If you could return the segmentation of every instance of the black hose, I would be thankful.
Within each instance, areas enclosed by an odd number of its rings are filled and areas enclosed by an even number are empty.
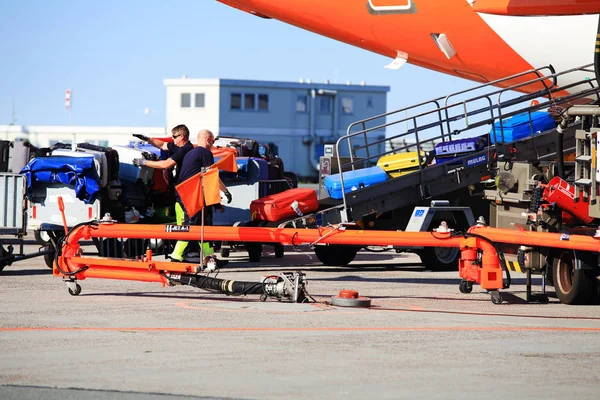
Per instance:
[[[238,281],[215,278],[201,275],[191,274],[181,274],[181,278],[177,279],[173,278],[166,274],[161,273],[162,276],[170,280],[181,284],[188,285],[202,289],[219,292],[232,295],[265,294],[265,284],[263,283]]]
[[[79,223],[72,227],[66,234],[66,235],[59,238],[56,245],[56,249],[54,257],[54,263],[59,272],[63,275],[68,276],[72,276],[77,274],[88,269],[90,267],[85,266],[75,271],[71,272],[67,271],[63,271],[60,267],[58,261],[59,257],[62,255],[62,251],[63,243],[68,236],[76,229],[82,226],[87,225],[97,225],[99,221],[93,220]]]

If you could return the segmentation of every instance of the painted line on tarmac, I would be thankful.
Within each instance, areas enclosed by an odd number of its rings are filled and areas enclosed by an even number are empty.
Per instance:
[[[206,311],[215,311],[233,313],[269,313],[276,314],[287,313],[316,312],[333,311],[337,314],[351,314],[381,312],[408,312],[442,314],[463,315],[494,317],[504,317],[567,320],[579,320],[600,321],[599,317],[573,316],[561,316],[539,315],[517,314],[489,312],[464,311],[433,309],[427,309],[423,307],[406,303],[386,302],[379,304],[374,304],[369,307],[339,307],[331,305],[328,301],[323,301],[312,303],[302,303],[309,306],[313,310],[307,309],[301,310],[254,308],[236,308],[214,307],[211,305],[220,303],[216,301],[202,301],[202,305],[195,305],[188,301],[175,303],[175,306],[184,309]],[[270,303],[259,302],[255,302],[251,305],[261,305]]]
[[[232,332],[245,331],[294,331],[298,332],[311,331],[351,331],[355,332],[366,331],[481,331],[490,331],[494,332],[503,331],[526,331],[530,332],[541,331],[566,332],[600,332],[600,327],[520,327],[476,326],[472,327],[458,326],[433,326],[429,327],[311,327],[307,328],[263,327],[192,327],[188,328],[182,327],[1,327],[0,332],[54,331],[121,331],[184,332],[192,331],[209,332],[217,332],[228,331]]]

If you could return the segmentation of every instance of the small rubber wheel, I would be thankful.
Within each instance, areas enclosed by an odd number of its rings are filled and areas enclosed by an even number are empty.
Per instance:
[[[76,283],[75,290],[73,290],[70,288],[68,288],[69,295],[76,296],[80,294],[82,289],[80,285]]]
[[[473,288],[473,282],[468,281],[466,280],[462,280],[459,285],[459,291],[466,294],[471,293]]]
[[[503,300],[502,297],[501,293],[498,291],[493,291],[489,294],[491,294],[491,299],[492,303],[497,305],[502,303]]]

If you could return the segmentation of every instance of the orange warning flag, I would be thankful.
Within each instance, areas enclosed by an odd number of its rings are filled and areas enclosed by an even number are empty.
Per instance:
[[[196,174],[175,187],[186,211],[189,216],[193,216],[204,207],[204,198],[202,193],[201,173]]]
[[[175,187],[179,195],[187,213],[191,217],[203,209],[205,205],[211,205],[220,203],[219,180],[218,169],[213,168],[203,173],[198,173]]]
[[[205,205],[209,206],[210,205],[219,204],[221,200],[220,194],[219,183],[220,182],[219,175],[219,170],[215,168],[211,168],[206,172],[202,175],[202,184],[204,192],[204,201]]]
[[[224,154],[222,158],[212,166],[220,170],[225,171],[236,173],[238,172],[238,168],[236,158],[233,152],[229,152],[228,154]]]

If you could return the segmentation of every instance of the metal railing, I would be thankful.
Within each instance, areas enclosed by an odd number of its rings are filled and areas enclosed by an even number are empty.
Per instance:
[[[519,114],[528,112],[530,121],[532,112],[552,107],[559,113],[574,100],[594,96],[598,98],[598,85],[594,77],[581,79],[573,77],[578,73],[586,73],[593,75],[589,69],[594,64],[590,64],[556,73],[552,65],[534,69],[428,101],[354,122],[347,129],[347,134],[336,141],[336,152],[340,170],[374,165],[383,156],[408,151],[415,151],[419,154],[423,154],[423,146],[431,147],[433,143],[449,141],[455,136],[465,134],[463,138],[472,137],[465,133],[470,132],[474,136],[479,136],[483,132],[475,133],[475,129],[487,126],[488,128],[484,133],[493,135],[496,140],[495,146],[501,147],[500,154],[505,148],[504,127],[500,123],[500,133],[496,132],[495,122]],[[384,139],[369,141],[368,133],[377,130],[401,127],[401,123],[406,125],[405,132],[389,136]],[[342,221],[347,223],[347,204],[343,174],[340,174],[343,204]],[[533,85],[540,89],[512,98],[506,98],[511,93],[517,91],[525,91]],[[342,164],[340,158],[347,155],[341,151],[346,146],[350,162]],[[407,145],[390,147],[391,142],[406,139]],[[389,144],[383,147],[393,149],[373,153],[372,148],[377,148],[382,144]],[[479,91],[483,92],[461,101],[456,98]],[[558,80],[562,77],[569,82],[561,87]],[[418,171],[422,176],[422,170],[426,167],[419,162]],[[397,120],[387,123],[387,118],[400,116]],[[362,150],[359,161],[357,155]],[[507,86],[502,89],[495,86]],[[510,84],[516,79],[518,83]],[[548,76],[541,73],[548,72]]]

